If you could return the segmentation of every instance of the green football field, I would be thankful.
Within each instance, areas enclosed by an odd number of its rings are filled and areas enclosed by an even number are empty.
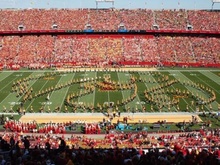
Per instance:
[[[111,110],[118,110],[122,112],[176,112],[180,111],[189,112],[216,111],[220,110],[220,70],[214,69],[215,70],[207,69],[203,70],[195,69],[166,69],[157,71],[121,71],[117,70],[109,71],[80,71],[74,70],[70,71],[60,72],[53,70],[47,70],[33,71],[29,70],[11,71],[0,71],[0,112],[9,113],[21,111],[32,112],[44,112],[48,113],[53,112],[60,113],[75,112],[105,112]]]

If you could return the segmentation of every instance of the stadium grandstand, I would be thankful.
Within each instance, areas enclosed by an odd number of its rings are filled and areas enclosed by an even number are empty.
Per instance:
[[[174,65],[203,66],[219,67],[219,57],[218,52],[220,52],[219,33],[219,21],[211,21],[219,18],[219,11],[207,11],[169,10],[157,11],[141,9],[130,10],[120,9],[67,9],[63,10],[55,9],[50,10],[38,9],[12,10],[7,9],[0,12],[2,18],[0,23],[1,37],[1,66],[9,68],[13,65],[17,67],[28,67],[33,65],[62,65],[65,63],[72,63],[72,65],[91,65],[95,66],[116,63],[122,65],[145,65],[150,66],[160,63],[166,66]],[[170,43],[162,46],[161,48],[161,43]],[[6,25],[6,20],[11,23]],[[205,51],[200,49],[206,47]],[[116,50],[113,50],[113,44]],[[99,54],[97,57],[93,54]],[[203,18],[202,22],[199,17]],[[208,47],[205,45],[213,45]],[[153,52],[154,56],[150,56]]]
[[[0,130],[0,165],[7,165],[122,165],[142,165],[147,164],[186,165],[215,165],[220,164],[220,51],[220,11],[213,8],[219,4],[220,0],[213,0],[208,3],[210,9],[193,9],[181,8],[180,1],[177,2],[177,7],[173,9],[164,9],[165,2],[161,1],[161,9],[146,8],[149,2],[144,3],[145,7],[135,8],[117,8],[117,1],[111,0],[99,0],[93,1],[95,8],[64,8],[40,8],[34,7],[36,1],[30,1],[31,8],[16,8],[17,0],[13,0],[10,8],[5,7],[0,10]],[[108,7],[99,8],[105,3]],[[53,2],[47,1],[48,6]]]

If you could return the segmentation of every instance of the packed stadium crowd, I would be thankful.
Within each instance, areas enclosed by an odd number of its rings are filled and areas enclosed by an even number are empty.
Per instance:
[[[210,130],[201,129],[200,132],[196,132],[160,134],[148,134],[147,132],[129,133],[118,133],[112,132],[106,135],[102,138],[89,137],[89,136],[76,135],[62,136],[54,134],[41,134],[37,135],[31,134],[10,133],[6,132],[2,134],[0,139],[1,161],[2,164],[36,164],[36,163],[40,165],[59,164],[120,164],[118,165],[127,164],[139,165],[146,164],[209,164],[215,165],[219,164],[220,158],[219,142],[220,134],[220,129]]]
[[[70,30],[83,30],[86,24],[91,24],[94,30],[117,30],[120,23],[123,23],[127,29],[132,30],[141,30],[152,29],[153,25],[157,25],[161,29],[168,29],[185,30],[187,27],[187,25],[192,25],[195,30],[211,30],[215,31],[220,30],[220,24],[219,22],[220,16],[218,11],[206,10],[187,10],[183,9],[175,10],[159,10],[137,9],[4,9],[0,11],[0,15],[3,19],[0,20],[0,30],[17,30],[19,25],[24,27],[27,30],[46,30],[51,29],[55,27],[59,29]]]
[[[26,36],[15,36],[0,36],[0,56],[1,66],[14,68],[21,67],[37,68],[66,63],[70,63],[74,65],[84,66],[89,65],[95,66],[112,64],[131,65],[138,65],[144,62],[150,65],[174,65],[192,63],[202,66],[208,64],[219,64],[220,40],[214,37],[158,36],[151,35],[147,36],[120,37],[98,36],[93,37],[71,36],[32,35]],[[154,10],[136,9],[134,10],[122,9],[51,9],[47,10],[43,9],[30,9],[18,10],[6,9],[0,11],[2,18],[0,21],[0,30],[5,31],[11,30],[12,31],[18,30],[18,27],[23,27],[23,30],[49,30],[54,27],[66,30],[70,29],[81,30],[86,29],[85,25],[89,23],[94,30],[107,30],[112,31],[118,29],[121,23],[130,30],[152,29],[156,24],[158,28],[165,29],[186,30],[187,25],[192,25],[195,30],[207,30],[218,31],[220,26],[219,21],[220,15],[218,11],[184,10]]]
[[[11,65],[33,68],[47,67],[51,65],[57,65],[68,64],[78,66],[104,66],[112,64],[127,65],[136,65],[140,64],[157,65],[167,65],[196,64],[200,66],[204,66],[208,64],[220,64],[220,58],[219,54],[220,50],[220,39],[213,37],[208,38],[198,37],[176,37],[164,36],[148,38],[143,36],[123,37],[119,38],[98,36],[92,37],[75,36],[75,37],[50,36],[43,35],[45,36],[22,36],[24,37],[14,36],[0,37],[1,48],[0,49],[0,55],[1,65],[6,68]]]

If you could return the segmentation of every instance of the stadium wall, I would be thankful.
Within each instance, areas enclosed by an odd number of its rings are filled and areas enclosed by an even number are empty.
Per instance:
[[[165,35],[188,36],[203,36],[216,37],[220,37],[220,31],[204,31],[178,30],[141,30],[135,31],[137,30],[131,30],[127,32],[108,31],[102,30],[104,31],[85,32],[81,30],[26,30],[24,31],[0,31],[0,36],[11,36],[20,35],[18,36],[27,35],[92,35],[90,36],[99,35],[125,35],[123,36],[132,35]]]

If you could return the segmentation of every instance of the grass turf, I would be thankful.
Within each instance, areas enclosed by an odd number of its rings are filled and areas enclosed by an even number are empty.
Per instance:
[[[172,111],[172,112],[181,111],[186,111],[193,112],[197,109],[207,111],[218,111],[220,100],[220,70],[216,69],[211,70],[209,69],[171,69],[165,68],[164,70],[139,72],[133,71],[113,72],[107,71],[60,72],[50,70],[32,71],[28,70],[12,71],[4,71],[0,72],[0,112],[6,113],[9,112],[16,112],[21,107],[27,111],[25,112],[39,112],[42,107],[44,112],[58,112],[55,108],[60,107],[60,112],[81,112],[102,111],[96,106],[101,105],[103,111],[107,111],[110,102],[115,109],[116,104],[121,112],[132,111],[137,111],[142,112],[143,107],[145,107],[145,112]],[[111,81],[110,87],[115,86],[111,83],[119,83],[121,87],[131,82],[131,77],[135,78],[135,82],[137,89],[136,95],[133,99],[129,100],[134,92],[133,89],[123,89],[117,90],[101,89],[97,86],[96,82],[103,82],[105,76],[109,76]],[[195,97],[178,96],[180,97],[176,100],[179,100],[178,104],[173,105],[169,105],[170,103],[177,95],[166,90],[175,92],[177,89],[181,91],[188,92]],[[162,88],[165,92],[161,94],[158,89],[154,92],[149,90],[162,85],[166,82],[173,80],[176,82],[167,87]],[[214,91],[216,98],[209,103],[205,104],[201,103],[201,98],[208,100],[211,96],[208,90]],[[94,86],[94,90],[93,90],[87,94],[82,94],[85,90],[82,85]],[[33,89],[29,96],[31,95],[31,99],[27,99],[27,101],[23,102],[26,93],[30,91],[32,89]],[[66,103],[67,96],[73,94],[76,96],[70,100],[71,105]],[[152,102],[146,99],[144,91],[151,91],[147,94],[153,98]],[[186,85],[186,83],[192,84],[196,84],[200,87],[194,87],[191,85]],[[55,86],[64,86],[56,90],[55,91]],[[34,96],[39,93],[40,90],[42,94],[36,97]],[[167,76],[167,81],[160,81]],[[16,85],[14,92],[12,92],[12,87]],[[158,98],[159,102],[155,103],[155,98]],[[18,93],[23,87],[23,90],[20,95]],[[81,93],[83,96],[75,97]],[[203,90],[200,86],[204,86]],[[67,83],[72,81],[72,83]]]

